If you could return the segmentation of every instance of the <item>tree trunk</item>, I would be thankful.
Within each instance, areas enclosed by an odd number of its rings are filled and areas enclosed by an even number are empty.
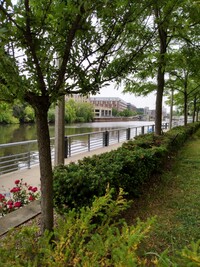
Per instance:
[[[43,234],[45,230],[53,231],[53,181],[52,166],[51,157],[50,140],[48,122],[47,113],[48,109],[43,108],[36,109],[37,136],[38,141],[39,159],[40,163],[40,167],[41,195],[41,230]]]
[[[170,114],[169,125],[169,129],[172,129],[173,123],[173,102],[174,94],[174,90],[172,87],[171,93],[171,97],[170,110]]]
[[[162,117],[162,103],[163,99],[164,83],[165,83],[164,78],[164,72],[162,70],[162,66],[159,66],[158,70],[157,79],[157,88],[156,105],[155,123],[155,134],[160,135],[161,135]]]
[[[195,120],[195,116],[197,108],[197,96],[194,97],[193,111],[193,116],[192,121],[194,124]]]
[[[167,47],[167,33],[161,22],[159,22],[160,16],[160,12],[159,8],[155,8],[155,16],[158,21],[158,34],[160,46],[157,75],[157,88],[156,105],[155,124],[155,134],[160,135],[161,135],[162,131],[162,107],[163,95],[165,83],[165,70],[166,62],[165,58]]]
[[[59,165],[60,164],[64,164],[64,122],[65,104],[65,96],[61,96],[63,97],[58,101],[58,105],[56,106],[55,119],[55,158],[54,162],[55,166]]]
[[[187,126],[188,116],[188,92],[187,94],[188,88],[188,74],[186,71],[184,81],[184,126]]]
[[[187,126],[188,110],[187,105],[188,105],[187,101],[188,103],[187,98],[187,92],[184,92],[184,126]]]

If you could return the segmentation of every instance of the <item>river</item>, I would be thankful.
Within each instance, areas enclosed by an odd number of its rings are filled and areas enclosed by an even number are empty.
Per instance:
[[[27,168],[29,165],[38,164],[39,158],[37,146],[37,142],[32,142],[28,144],[16,144],[18,142],[28,141],[37,139],[36,126],[35,124],[25,125],[14,124],[16,125],[0,125],[0,174],[23,168]],[[104,122],[82,123],[78,123],[65,126],[65,136],[74,135],[83,133],[96,132],[102,132],[108,130],[124,128],[124,129],[147,125],[151,125],[155,123],[152,122],[138,121],[126,121],[122,122]],[[89,144],[88,143],[86,136],[76,137],[74,141],[73,141],[76,146],[78,142],[85,147],[85,144]],[[54,137],[55,131],[55,125],[49,125],[50,137]],[[54,147],[53,142],[51,148],[53,154],[54,156]],[[11,143],[16,143],[13,145],[7,145]],[[6,146],[1,144],[7,144]]]
[[[65,135],[70,135],[83,133],[101,131],[122,128],[126,128],[145,125],[151,125],[155,123],[151,121],[126,121],[124,122],[103,122],[83,123],[69,124],[65,125]],[[11,125],[0,125],[0,144],[4,144],[16,142],[32,140],[37,140],[36,125],[34,124],[22,124],[24,125],[17,124],[13,124]],[[55,133],[55,129],[54,125],[49,125],[50,137],[54,137]]]

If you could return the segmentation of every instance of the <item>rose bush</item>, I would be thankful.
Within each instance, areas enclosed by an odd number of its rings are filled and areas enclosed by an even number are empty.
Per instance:
[[[37,187],[35,187],[31,186],[26,183],[23,182],[23,179],[19,180],[17,180],[15,181],[15,185],[10,191],[10,195],[11,196],[7,197],[7,194],[0,194],[0,212],[1,216],[5,216],[4,215],[9,213],[24,206],[40,197],[40,193]]]

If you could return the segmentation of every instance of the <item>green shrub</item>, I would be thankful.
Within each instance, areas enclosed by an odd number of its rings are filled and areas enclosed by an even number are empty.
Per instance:
[[[82,207],[78,213],[75,209],[69,211],[66,215],[57,219],[56,226],[53,233],[46,232],[43,236],[39,236],[39,227],[34,225],[11,230],[5,237],[1,239],[0,248],[0,266],[7,267],[71,267],[87,266],[112,267],[145,267],[149,266],[154,267],[184,267],[188,266],[196,267],[200,266],[200,240],[183,249],[182,251],[174,251],[172,258],[165,251],[160,255],[155,252],[151,252],[143,251],[143,244],[145,244],[147,236],[155,220],[154,218],[148,219],[145,223],[138,220],[135,225],[128,226],[124,219],[120,219],[123,212],[130,206],[130,202],[125,199],[123,190],[119,190],[118,196],[113,201],[113,190],[107,190],[105,196],[95,199],[90,207]],[[53,242],[51,239],[54,234]]]
[[[138,196],[142,191],[143,184],[150,180],[152,173],[163,171],[163,166],[172,152],[176,151],[199,126],[200,124],[183,127],[176,127],[161,136],[157,136],[153,134],[142,135],[137,137],[136,140],[131,140],[125,143],[121,147],[114,151],[108,152],[103,154],[85,158],[77,163],[72,163],[66,166],[60,166],[55,168],[54,173],[54,200],[55,206],[59,212],[64,212],[71,208],[79,208],[83,206],[91,204],[95,196],[101,196],[105,194],[105,191],[108,184],[115,189],[116,195],[120,187],[132,197]]]
[[[106,186],[109,184],[113,189],[114,187],[116,194],[120,187],[131,196],[137,196],[140,194],[142,186],[149,177],[153,171],[158,170],[161,158],[160,156],[162,151],[159,147],[159,151],[154,149],[150,150],[145,150],[138,147],[138,148],[133,151],[123,148],[119,148],[118,150],[103,154],[99,156],[96,155],[92,157],[85,158],[77,163],[70,163],[69,165],[56,167],[54,171],[54,202],[55,206],[59,212],[64,212],[69,208],[79,208],[85,205],[90,205],[95,195],[96,196],[101,196],[105,194]]]
[[[91,208],[87,207],[82,208],[79,212],[72,210],[67,213],[65,217],[59,219],[58,224],[54,230],[54,238],[53,245],[50,241],[53,235],[46,232],[44,236],[38,237],[38,231],[37,227],[26,227],[16,232],[12,232],[0,243],[0,266],[8,267],[18,267],[23,266],[36,267],[50,266],[48,267],[79,266],[124,266],[128,267],[137,266],[144,266],[145,259],[142,259],[138,252],[139,246],[141,242],[148,233],[153,222],[153,219],[150,219],[145,223],[138,221],[136,225],[128,226],[123,219],[117,219],[121,215],[122,211],[126,210],[129,204],[125,198],[122,189],[114,201],[112,195],[112,190],[106,192],[105,196],[99,198],[95,198]]]

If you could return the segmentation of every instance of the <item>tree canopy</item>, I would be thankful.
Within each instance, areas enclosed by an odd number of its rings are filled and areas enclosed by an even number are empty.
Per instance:
[[[91,0],[66,1],[58,0],[20,0],[14,3],[9,0],[3,0],[0,4],[0,15],[1,37],[0,54],[1,58],[0,65],[0,91],[1,99],[9,101],[16,98],[28,102],[34,110],[37,124],[38,146],[40,158],[41,188],[42,198],[41,202],[42,212],[42,232],[46,229],[52,230],[53,224],[52,179],[52,171],[47,113],[51,104],[57,101],[63,94],[79,93],[84,94],[97,92],[102,84],[116,78],[131,65],[127,64],[139,53],[147,42],[142,39],[132,38],[131,42],[134,46],[128,58],[124,57],[120,65],[121,52],[126,46],[128,33],[137,35],[139,28],[135,27],[139,20],[143,20],[141,16],[145,4],[139,1],[117,0],[110,1],[104,0],[95,1]]]

